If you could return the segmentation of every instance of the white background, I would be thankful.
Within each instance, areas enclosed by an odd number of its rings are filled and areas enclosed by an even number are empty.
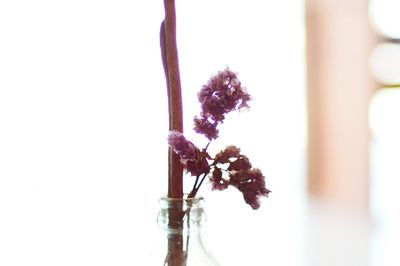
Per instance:
[[[168,117],[165,84],[160,56],[158,33],[163,14],[163,1],[91,1],[87,0],[57,1],[14,1],[0,1],[0,265],[141,265],[154,242],[159,196],[166,194],[166,181]],[[303,213],[305,140],[304,31],[303,4],[301,0],[268,1],[178,0],[177,5],[179,50],[185,114],[185,130],[188,137],[200,145],[204,145],[204,139],[192,132],[192,118],[199,110],[196,93],[212,74],[228,66],[235,71],[254,99],[249,113],[231,114],[221,129],[220,140],[212,144],[210,151],[215,152],[230,144],[238,145],[265,174],[268,188],[274,191],[257,212],[251,210],[238,191],[210,192],[206,184],[201,191],[207,202],[209,244],[220,262],[227,265],[299,265],[304,262]]]

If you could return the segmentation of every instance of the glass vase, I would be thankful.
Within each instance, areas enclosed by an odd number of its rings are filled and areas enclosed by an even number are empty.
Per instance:
[[[203,226],[206,220],[203,206],[204,198],[176,199],[165,197],[160,198],[160,207],[157,220],[159,225],[161,238],[156,248],[152,253],[150,261],[152,266],[214,266],[219,265],[211,252],[207,250],[207,246],[204,242],[203,233]]]

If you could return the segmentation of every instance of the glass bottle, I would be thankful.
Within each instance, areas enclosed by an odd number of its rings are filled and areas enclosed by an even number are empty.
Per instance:
[[[203,233],[202,229],[206,219],[203,207],[204,198],[176,199],[165,197],[160,198],[160,208],[157,220],[161,233],[161,238],[156,248],[151,256],[151,266],[215,266],[219,265],[215,258],[207,249],[207,247],[203,241]]]

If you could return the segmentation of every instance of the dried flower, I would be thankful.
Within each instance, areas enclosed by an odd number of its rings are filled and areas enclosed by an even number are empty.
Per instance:
[[[189,196],[194,197],[206,177],[208,177],[213,190],[224,190],[230,186],[237,188],[243,195],[244,201],[254,209],[260,208],[260,198],[264,196],[267,197],[270,192],[265,186],[265,178],[259,169],[253,168],[248,157],[242,154],[240,148],[231,145],[217,153],[213,159],[207,152],[208,145],[202,151],[192,143],[186,139],[182,133],[175,131],[171,131],[168,140],[170,146],[179,156],[183,166],[192,176],[196,176],[196,181]],[[237,74],[231,71],[227,68],[210,79],[207,84],[203,86],[198,96],[201,104],[202,111],[199,117],[194,117],[195,131],[202,134],[211,141],[217,138],[219,133],[217,126],[225,120],[225,115],[231,111],[242,108],[248,108],[247,102],[251,99],[237,78]]]
[[[258,209],[260,206],[260,197],[264,196],[267,197],[270,192],[265,186],[265,178],[259,169],[251,169],[249,170],[243,170],[235,172],[231,175],[230,184],[236,188],[243,193],[244,200],[248,204],[254,209]]]
[[[196,155],[194,159],[188,160],[186,161],[185,166],[186,170],[191,173],[192,176],[199,176],[203,174],[208,174],[210,169],[209,162],[208,164],[207,158],[209,158],[209,155],[204,151],[200,151],[198,148],[196,151]]]
[[[210,179],[212,185],[212,189],[215,190],[225,190],[229,185],[229,180],[227,180],[222,177],[222,170],[216,167],[213,171],[211,176]]]
[[[231,163],[230,164],[228,168],[229,171],[235,170],[233,171],[239,171],[250,170],[252,166],[248,158],[244,155],[239,155],[237,159]]]
[[[175,131],[170,131],[168,139],[168,142],[170,146],[181,158],[181,160],[185,160],[194,159],[196,155],[196,151],[197,147],[191,142],[187,140],[181,132]]]
[[[265,188],[265,178],[259,169],[253,168],[248,157],[240,153],[240,149],[234,146],[228,146],[216,155],[214,161],[215,168],[210,179],[213,189],[218,190],[224,190],[230,185],[237,188],[238,190],[242,192],[246,203],[247,203],[254,209],[258,209],[260,205],[259,197],[268,196],[270,191]],[[228,167],[224,171],[228,174],[228,178],[223,178],[223,172],[220,168],[228,163]]]
[[[223,150],[217,154],[216,154],[215,158],[215,162],[218,163],[229,163],[231,158],[236,158],[240,156],[240,148],[239,148],[235,146],[231,145],[232,146],[228,146]]]
[[[175,131],[171,131],[169,135],[168,140],[170,147],[181,157],[181,162],[186,170],[192,174],[190,175],[197,176],[209,172],[210,167],[207,159],[210,156],[204,151],[200,151],[200,149],[196,147],[193,143],[187,140],[182,133]]]
[[[202,111],[199,117],[195,117],[194,124],[195,124],[194,128],[196,132],[203,134],[209,139],[216,139],[218,136],[218,131],[216,128],[218,124],[223,122],[226,114],[234,110],[244,108],[249,108],[247,103],[250,99],[250,95],[247,93],[245,88],[241,86],[241,82],[237,78],[237,73],[233,72],[228,68],[223,71],[221,71],[210,79],[206,85],[204,85],[198,95],[199,103],[200,101]]]
[[[209,140],[218,138],[217,137],[219,132],[217,128],[218,123],[216,122],[209,122],[206,117],[200,117],[200,118],[196,116],[194,119],[194,130],[198,133],[205,135]]]

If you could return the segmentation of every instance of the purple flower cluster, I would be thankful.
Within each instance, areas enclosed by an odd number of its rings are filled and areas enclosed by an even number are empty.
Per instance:
[[[244,200],[248,204],[254,209],[258,209],[260,206],[260,198],[263,196],[267,197],[271,191],[265,187],[265,178],[259,169],[253,168],[255,169],[250,169],[236,172],[230,174],[231,179],[230,180],[230,184],[236,188],[243,193]]]
[[[171,131],[168,138],[168,142],[170,146],[180,157],[181,162],[184,167],[191,175],[196,177],[196,181],[194,185],[193,189],[189,195],[194,196],[206,177],[208,177],[214,190],[224,190],[230,186],[237,188],[243,195],[245,202],[255,209],[260,208],[260,198],[264,196],[267,197],[270,192],[265,186],[265,178],[259,169],[253,168],[248,158],[242,154],[239,148],[235,146],[229,146],[217,153],[213,159],[206,151],[208,146],[204,149],[200,149],[191,142],[186,139],[182,133],[175,131]],[[210,79],[208,83],[204,86],[198,95],[202,110],[200,117],[195,117],[194,121],[195,125],[194,130],[206,136],[210,140],[218,138],[218,132],[217,128],[218,124],[223,122],[227,113],[234,110],[242,108],[248,108],[247,102],[250,100],[250,96],[246,92],[237,78],[237,74],[231,71],[227,68]]]
[[[259,169],[253,168],[248,158],[240,153],[240,149],[234,146],[229,146],[216,155],[214,160],[213,169],[210,180],[212,184],[213,189],[220,190],[224,190],[230,185],[237,188],[238,190],[242,192],[245,202],[250,205],[254,209],[258,209],[260,206],[260,197],[264,196],[267,197],[270,192],[265,186],[265,178]],[[229,165],[226,169],[222,168],[225,164]]]
[[[193,176],[199,176],[202,174],[206,174],[209,172],[210,168],[207,158],[210,156],[204,150],[202,151],[198,148],[191,142],[186,139],[182,133],[175,131],[171,131],[168,138],[168,142],[170,146],[174,151],[176,153],[180,156],[181,162],[186,170]]]
[[[199,133],[205,135],[209,140],[218,138],[218,132],[219,132],[217,128],[218,124],[223,122],[226,114],[234,110],[249,107],[247,103],[250,99],[250,95],[247,93],[245,88],[241,86],[241,82],[237,78],[237,73],[233,72],[227,68],[223,71],[221,71],[210,79],[206,85],[204,85],[198,95],[198,98],[201,104],[202,111],[199,117],[194,117],[194,130]]]

